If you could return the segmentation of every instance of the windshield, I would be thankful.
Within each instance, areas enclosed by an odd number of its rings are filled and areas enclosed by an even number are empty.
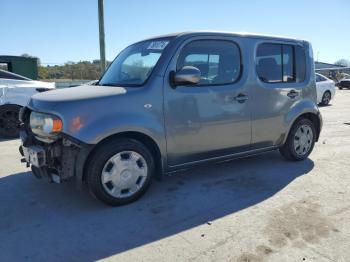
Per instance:
[[[112,86],[141,86],[146,82],[159,59],[163,51],[171,39],[162,39],[145,41],[143,42],[137,43],[128,47],[121,52],[109,67],[99,82],[99,85]]]

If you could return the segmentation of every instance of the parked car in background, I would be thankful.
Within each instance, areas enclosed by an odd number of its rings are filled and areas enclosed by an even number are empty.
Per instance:
[[[55,88],[55,84],[46,82],[36,81],[4,70],[0,70],[0,137],[12,138],[19,137],[19,124],[18,115],[21,108],[27,104],[31,96],[34,94],[46,91]]]
[[[122,51],[108,68],[96,85],[62,89],[34,95],[26,107],[21,110],[22,161],[32,166],[32,172],[37,178],[46,177],[57,183],[73,180],[79,184],[86,183],[92,195],[109,205],[122,205],[134,201],[143,195],[155,176],[171,173],[204,163],[224,161],[278,149],[287,160],[300,161],[306,159],[312,151],[322,129],[322,118],[316,103],[316,86],[311,43],[306,41],[272,36],[213,32],[188,32],[152,38],[133,44]]]
[[[348,75],[347,75],[337,83],[338,88],[341,89],[345,88],[350,89],[350,76]]]
[[[334,81],[318,73],[316,73],[316,81],[317,99],[317,103],[323,105],[327,105],[330,103],[331,99],[333,99],[335,95],[335,89],[336,91],[335,83]]]

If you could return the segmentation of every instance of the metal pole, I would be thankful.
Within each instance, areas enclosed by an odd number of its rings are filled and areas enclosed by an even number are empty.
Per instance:
[[[104,0],[98,0],[98,10],[99,28],[99,34],[100,52],[100,57],[101,75],[105,70],[106,66],[105,49],[105,41],[104,22]]]

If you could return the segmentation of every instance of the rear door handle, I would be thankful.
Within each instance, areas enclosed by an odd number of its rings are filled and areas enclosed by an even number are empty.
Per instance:
[[[247,99],[248,101],[248,96],[244,94],[241,93],[239,94],[235,97],[234,96],[234,100],[238,102],[239,103],[244,103]]]
[[[297,92],[298,91],[292,90],[291,91],[287,93],[287,96],[293,99],[299,95],[299,93]]]

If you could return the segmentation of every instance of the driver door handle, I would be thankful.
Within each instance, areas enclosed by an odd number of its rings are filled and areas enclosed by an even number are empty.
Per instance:
[[[234,100],[238,102],[239,103],[244,103],[247,99],[248,101],[248,96],[244,94],[241,93],[239,94],[233,98],[235,99]]]

